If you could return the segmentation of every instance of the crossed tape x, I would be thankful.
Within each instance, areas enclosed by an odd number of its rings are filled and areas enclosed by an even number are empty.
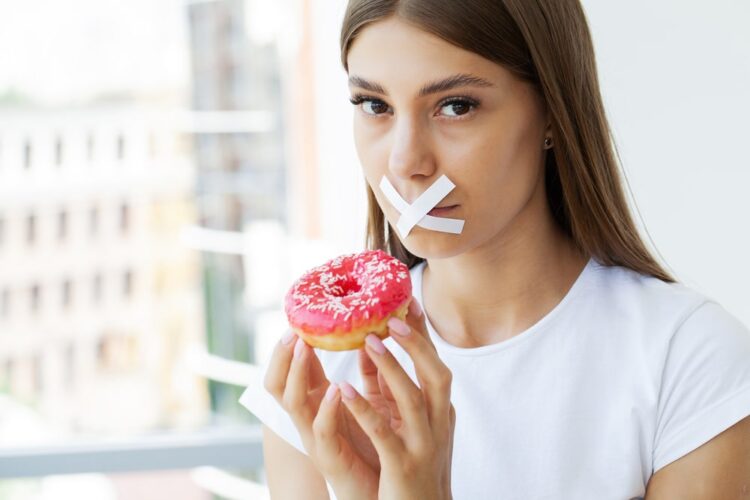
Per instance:
[[[446,176],[442,175],[410,205],[399,194],[385,175],[381,180],[380,189],[400,214],[396,229],[403,239],[407,236],[415,225],[431,230],[457,234],[462,232],[464,220],[430,216],[426,214],[433,208],[455,188],[455,184]]]

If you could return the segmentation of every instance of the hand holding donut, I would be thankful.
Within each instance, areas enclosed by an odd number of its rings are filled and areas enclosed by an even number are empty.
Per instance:
[[[292,330],[276,347],[266,374],[265,387],[290,415],[314,464],[332,486],[339,499],[361,498],[451,498],[450,477],[455,412],[450,402],[451,373],[439,358],[426,330],[423,312],[412,296],[408,267],[381,250],[341,256],[307,272],[290,288],[285,300],[285,308]],[[318,359],[309,345],[330,350],[346,350],[367,346],[359,351],[359,361],[364,383],[364,398],[349,383],[341,383],[340,389],[328,381]],[[419,382],[418,388],[379,339],[392,336],[413,360]]]
[[[304,447],[315,466],[331,485],[339,500],[377,498],[379,470],[378,456],[369,437],[365,434],[351,415],[340,403],[340,395],[336,386],[329,383],[313,350],[291,331],[277,344],[266,372],[264,386],[291,417],[301,437]]]
[[[374,334],[366,338],[366,351],[378,373],[379,385],[391,411],[390,421],[385,418],[382,411],[378,411],[349,384],[341,383],[343,402],[372,441],[380,460],[380,472],[377,498],[391,500],[402,499],[427,498],[439,500],[451,498],[451,466],[455,420],[455,410],[450,402],[451,372],[439,358],[426,330],[424,316],[416,300],[411,300],[406,323],[394,317],[388,321],[391,336],[409,355],[414,363],[419,385],[415,385],[395,358]],[[365,377],[365,391],[372,390],[373,379]]]

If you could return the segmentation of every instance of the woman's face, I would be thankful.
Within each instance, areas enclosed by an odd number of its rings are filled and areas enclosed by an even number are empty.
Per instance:
[[[354,122],[355,144],[366,178],[390,224],[395,228],[400,215],[378,188],[382,177],[387,176],[400,195],[410,204],[444,173],[456,186],[437,207],[457,206],[439,215],[466,221],[460,235],[433,231],[415,226],[402,243],[415,255],[427,258],[445,258],[469,251],[502,238],[519,214],[543,185],[544,138],[547,119],[543,103],[531,86],[518,79],[501,66],[474,53],[461,49],[395,17],[365,27],[352,44],[348,57],[350,89],[355,105]],[[443,85],[426,93],[419,90],[434,83],[448,80],[458,85]]]

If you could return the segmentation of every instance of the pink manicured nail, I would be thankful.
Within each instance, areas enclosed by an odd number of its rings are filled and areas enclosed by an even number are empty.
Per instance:
[[[365,341],[375,352],[381,355],[386,352],[386,348],[382,342],[375,334],[370,334],[366,337]]]
[[[423,311],[420,305],[415,298],[412,298],[410,305],[410,309],[411,309],[413,314],[418,318],[422,316],[423,312]]]
[[[297,342],[294,349],[294,358],[298,359],[302,357],[305,343],[304,342],[301,338],[298,338]]]
[[[289,345],[296,335],[293,330],[290,330],[282,337],[281,342],[285,345]]]
[[[351,400],[355,398],[357,393],[355,389],[347,382],[340,382],[339,387],[344,398]]]
[[[325,395],[325,399],[328,401],[332,401],[335,398],[338,388],[335,384],[331,383],[328,388]]]
[[[406,336],[410,334],[410,327],[400,319],[396,317],[391,317],[387,323],[390,329],[395,333],[401,336]]]

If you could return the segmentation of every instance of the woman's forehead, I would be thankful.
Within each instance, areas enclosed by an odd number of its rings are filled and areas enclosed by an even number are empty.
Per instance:
[[[459,47],[397,18],[391,18],[368,25],[362,29],[352,44],[348,54],[349,86],[388,95],[392,87],[401,89],[410,88],[416,97],[424,96],[436,88],[445,90],[457,82],[473,86],[490,88],[503,85],[508,76],[507,70],[477,54]]]
[[[388,19],[372,23],[362,28],[354,39],[348,53],[349,64],[355,64],[363,60],[368,63],[375,62],[374,58],[386,60],[405,60],[414,59],[421,60],[428,56],[428,62],[433,63],[469,60],[482,57],[448,42],[435,35],[401,19],[393,17]]]

